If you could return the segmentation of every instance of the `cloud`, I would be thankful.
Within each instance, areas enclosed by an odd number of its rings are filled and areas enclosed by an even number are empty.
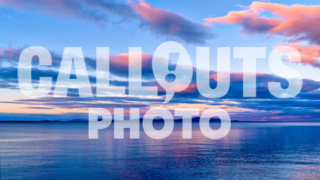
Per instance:
[[[295,39],[303,39],[307,40],[312,43],[320,44],[320,32],[317,30],[320,25],[320,5],[316,6],[296,5],[288,6],[279,4],[259,2],[253,2],[250,7],[255,10],[260,11],[264,11],[269,12],[275,15],[279,16],[282,21],[281,23],[270,30],[269,33],[274,34],[280,34],[286,37],[292,37]]]
[[[187,43],[206,44],[206,41],[214,37],[209,31],[208,27],[198,23],[194,23],[180,15],[169,11],[154,7],[144,1],[140,0],[139,3],[130,2],[132,9],[137,13],[140,18],[144,23],[143,25],[151,28],[152,31],[160,35],[170,36],[186,42]]]
[[[280,35],[284,37],[285,45],[295,48],[301,53],[301,63],[305,65],[308,64],[314,67],[320,67],[319,58],[320,46],[320,33],[319,29],[320,25],[320,6],[293,5],[289,6],[280,4],[265,2],[254,2],[244,10],[238,11],[230,11],[227,15],[222,17],[207,18],[205,19],[208,23],[217,24],[215,23],[234,24],[240,25],[244,28],[241,30],[245,33],[250,34],[256,33],[270,35]],[[301,42],[307,42],[307,45],[303,46]]]
[[[0,6],[22,11],[30,12],[43,13],[48,14],[54,16],[67,17],[71,17],[85,19],[90,20],[96,22],[105,22],[109,21],[111,14],[116,15],[120,17],[125,17],[127,18],[135,16],[132,10],[128,5],[118,3],[117,1],[105,0],[97,0],[93,1],[87,0],[27,0],[29,1],[21,0],[12,0],[8,1],[4,0],[0,0]]]
[[[20,49],[15,49],[9,46],[5,46],[7,47],[0,47],[0,59],[18,59],[19,57],[19,55],[21,51]]]
[[[273,28],[281,23],[281,20],[276,18],[272,18],[258,17],[259,13],[254,11],[249,10],[246,10],[242,11],[235,11],[229,12],[226,16],[213,18],[206,18],[205,20],[210,23],[214,23],[235,24],[239,24],[243,26],[243,32],[246,33],[267,33]]]
[[[244,32],[252,33],[257,32],[271,34],[269,35],[276,34],[281,35],[294,41],[302,40],[306,40],[312,43],[320,44],[320,31],[318,30],[320,25],[320,5],[316,6],[296,5],[289,6],[280,4],[264,2],[253,2],[246,10],[229,12],[226,16],[220,17],[210,18],[204,19],[208,22],[213,23],[220,23],[237,24],[242,26]],[[267,13],[271,13],[274,17],[264,17],[262,16]]]
[[[260,120],[264,118],[267,120],[275,120],[274,117],[278,120],[298,120],[306,115],[311,116],[307,119],[314,120],[319,114],[317,105],[320,98],[320,82],[304,79],[302,90],[296,98],[288,99],[278,99],[272,96],[268,89],[268,82],[280,82],[283,88],[288,87],[288,82],[283,78],[273,75],[261,73],[256,74],[257,78],[257,98],[243,98],[243,73],[232,72],[230,88],[228,92],[224,97],[216,99],[211,99],[201,96],[196,85],[196,69],[194,68],[192,80],[189,86],[186,90],[176,93],[173,99],[164,106],[177,107],[185,107],[186,104],[196,107],[220,107],[227,110],[233,119],[248,120]],[[102,98],[78,98],[78,90],[69,90],[67,98],[58,98],[48,97],[37,99],[18,99],[14,101],[2,101],[1,104],[23,107],[40,113],[51,110],[57,113],[79,111],[71,118],[86,118],[86,108],[104,108],[108,109],[112,112],[113,108],[129,108],[133,107],[140,108],[144,112],[152,107],[159,107],[163,106],[165,91],[160,86],[154,78],[151,65],[152,59],[152,55],[146,54],[142,54],[142,76],[148,80],[143,82],[143,85],[150,85],[159,87],[159,98],[154,98],[146,97],[118,96]],[[0,66],[0,88],[9,89],[18,89],[17,72],[17,63],[21,49],[17,49],[8,47],[1,48],[0,62],[5,61],[12,62],[7,67]],[[110,55],[112,75],[121,78],[121,80],[115,79],[111,80],[112,85],[128,87],[128,54]],[[47,76],[52,77],[55,85],[62,56],[50,51],[53,58],[53,66],[45,68],[36,65],[32,70],[33,81],[37,82],[40,76]],[[95,72],[95,59],[87,57],[85,59],[89,71]],[[217,83],[217,78],[215,70],[210,72],[210,87],[215,88]],[[93,90],[95,89],[95,78],[94,73],[91,73],[90,80]],[[0,116],[0,120],[5,120],[10,115],[4,111]],[[17,119],[22,118],[18,113],[11,113],[11,116]],[[37,115],[39,119],[53,119],[45,115]],[[70,118],[67,116],[62,118],[65,119]],[[58,117],[56,113],[53,117]]]
[[[0,57],[0,87],[7,87],[18,88],[17,71],[18,60],[21,49],[17,49],[10,47],[0,47],[0,51],[2,54]],[[110,54],[110,84],[118,86],[128,86],[128,64],[129,54],[120,54],[116,55]],[[32,69],[32,79],[36,84],[41,76],[53,77],[54,85],[59,71],[62,56],[50,51],[52,55],[53,61],[53,65],[44,67],[39,65],[35,62]],[[268,82],[281,82],[284,89],[288,86],[288,82],[283,78],[273,75],[261,73],[251,74],[257,76],[257,94],[258,98],[272,98],[273,96],[269,93],[268,86]],[[164,95],[165,91],[157,82],[153,74],[152,65],[153,55],[141,53],[142,65],[142,71],[143,85],[152,86],[157,86],[161,95]],[[243,88],[243,73],[232,72],[230,78],[231,86],[226,98],[242,98]],[[201,96],[196,85],[196,68],[193,68],[193,74],[191,82],[189,86],[186,90],[177,93],[177,97],[200,98]],[[96,59],[87,57],[85,57],[85,62],[90,75],[89,79],[93,88],[95,88],[96,76],[95,78],[96,64]],[[292,45],[302,52],[306,56],[319,56],[319,52],[320,48],[315,46],[308,47],[304,47],[297,45]],[[320,87],[320,83],[316,81],[304,79],[302,91],[312,91]],[[210,75],[211,78],[210,83],[210,87],[216,87],[217,81],[217,72],[211,70]],[[310,63],[306,60],[302,60],[306,63]],[[9,64],[3,66],[4,62]],[[175,66],[173,63],[168,66]],[[134,54],[136,57],[138,54]],[[73,77],[76,74],[72,74]],[[308,86],[308,88],[304,87]]]
[[[320,61],[319,63],[320,53],[320,46],[314,45],[304,45],[297,43],[291,43],[282,45],[292,47],[299,51],[301,59],[301,63],[305,65],[309,64],[310,65],[314,67],[320,67]],[[282,59],[288,61],[287,57]]]
[[[154,7],[143,1],[138,2],[140,3],[129,2],[129,4],[123,4],[118,1],[106,0],[93,0],[95,1],[87,0],[27,0],[29,1],[21,0],[0,0],[0,7],[4,7],[16,10],[34,13],[46,14],[52,16],[82,19],[91,21],[99,24],[103,26],[110,22],[121,22],[125,21],[127,22],[142,23],[142,27],[145,27],[158,35],[169,37],[188,43],[205,44],[209,39],[214,38],[208,27],[201,24],[192,22],[180,15],[169,11]]]
[[[151,108],[158,107],[164,107],[173,110],[174,108],[191,107],[203,108],[218,107],[227,110],[233,120],[237,119],[240,120],[258,121],[263,120],[280,120],[289,121],[294,120],[301,121],[301,119],[306,120],[318,120],[319,113],[318,106],[320,99],[313,99],[312,101],[305,99],[296,99],[292,98],[288,99],[264,98],[235,98],[213,99],[208,100],[191,98],[188,95],[180,98],[175,98],[170,104],[162,104],[162,99],[154,99],[131,97],[112,97],[95,99],[97,98],[79,98],[75,97],[61,98],[54,98],[50,97],[31,100],[29,99],[23,99],[12,102],[0,102],[3,103],[7,103],[27,105],[31,108],[40,106],[43,107],[75,110],[80,109],[84,110],[83,113],[87,113],[84,109],[89,108],[105,108],[112,112],[114,108],[125,108],[126,112],[130,108],[140,108],[142,113]],[[88,116],[78,113],[71,118],[85,118]],[[1,114],[0,119],[2,119]]]

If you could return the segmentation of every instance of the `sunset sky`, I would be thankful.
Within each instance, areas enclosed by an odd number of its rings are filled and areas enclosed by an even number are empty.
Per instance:
[[[86,0],[28,0],[0,0],[0,21],[1,27],[0,40],[0,120],[56,120],[87,119],[88,108],[106,108],[111,111],[115,108],[129,108],[134,107],[141,108],[142,113],[151,108],[162,107],[172,110],[177,107],[194,107],[202,110],[212,107],[219,107],[227,110],[232,120],[265,121],[317,121],[320,114],[320,65],[319,61],[320,53],[320,6],[311,1],[307,0],[302,4],[295,0],[269,1],[261,1],[234,0],[225,2],[219,1],[200,0],[168,1],[170,0],[131,1],[121,0],[117,1],[101,0],[92,1]],[[52,77],[56,81],[63,52],[65,47],[82,47],[92,87],[95,87],[95,69],[96,47],[110,47],[111,75],[111,84],[117,86],[127,86],[128,70],[128,47],[142,47],[143,77],[145,85],[159,86],[154,78],[150,63],[155,49],[162,43],[168,41],[176,41],[182,44],[188,52],[195,67],[196,47],[210,47],[210,57],[214,65],[216,61],[216,47],[267,47],[267,57],[273,48],[282,45],[290,46],[295,48],[301,53],[301,63],[283,62],[288,66],[298,70],[303,78],[303,84],[302,91],[294,98],[279,99],[271,95],[267,86],[268,82],[282,82],[285,88],[287,81],[275,75],[269,70],[268,59],[257,59],[257,98],[243,98],[243,90],[242,73],[251,73],[242,71],[242,59],[231,58],[231,83],[229,92],[224,97],[216,99],[209,99],[200,95],[195,84],[195,72],[189,88],[176,94],[171,103],[163,104],[165,92],[159,87],[159,98],[143,97],[113,96],[102,98],[79,98],[77,91],[70,89],[67,98],[54,98],[50,95],[44,98],[32,99],[25,97],[20,93],[17,76],[17,65],[21,51],[30,46],[42,46],[50,51],[53,59],[53,66],[34,66],[32,73],[33,81],[37,82],[40,76]],[[213,64],[212,71],[212,83],[215,84],[215,69]],[[172,57],[172,62],[177,57]]]

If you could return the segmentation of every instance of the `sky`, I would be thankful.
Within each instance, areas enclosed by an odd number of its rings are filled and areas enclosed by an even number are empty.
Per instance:
[[[47,0],[0,0],[0,21],[1,25],[0,40],[0,121],[29,120],[58,120],[87,119],[88,108],[105,108],[113,112],[113,108],[125,108],[127,113],[130,108],[140,108],[142,114],[151,108],[162,107],[172,110],[179,107],[198,108],[202,110],[212,107],[217,107],[227,110],[232,120],[261,121],[318,121],[320,97],[320,73],[319,69],[320,43],[320,6],[314,1],[291,1],[287,0],[275,1],[264,1],[232,0],[224,2],[204,0],[183,0],[173,2],[168,0],[133,1],[121,0],[117,1],[101,0],[59,0],[55,1]],[[212,99],[201,96],[196,86],[196,76],[194,70],[192,81],[186,90],[176,93],[173,99],[168,103],[164,104],[165,92],[153,77],[151,66],[152,55],[158,46],[167,41],[177,41],[188,51],[194,67],[196,63],[196,47],[209,47],[213,65],[216,61],[217,47],[267,47],[267,57],[273,48],[283,45],[296,48],[301,53],[301,63],[293,63],[283,59],[284,64],[298,71],[304,80],[301,92],[294,98],[277,98],[271,95],[267,87],[268,82],[281,82],[283,87],[287,86],[287,80],[273,74],[269,68],[267,58],[257,60],[257,98],[243,98],[243,72],[242,60],[231,57],[231,84],[228,93],[220,98]],[[91,85],[95,87],[95,75],[96,47],[110,47],[111,75],[110,84],[115,85],[128,86],[128,57],[129,47],[141,47],[143,55],[142,73],[145,85],[153,85],[159,87],[159,93],[157,97],[140,96],[139,97],[110,95],[104,98],[81,98],[76,90],[69,89],[67,98],[61,98],[53,97],[51,92],[47,97],[32,99],[28,98],[20,93],[17,76],[17,68],[21,51],[30,46],[41,46],[50,51],[53,61],[53,66],[39,66],[35,58],[32,73],[33,82],[37,83],[40,76],[53,77],[55,85],[65,47],[81,47],[85,58]],[[216,82],[215,78],[216,71],[214,64],[211,69],[212,77],[212,87]]]

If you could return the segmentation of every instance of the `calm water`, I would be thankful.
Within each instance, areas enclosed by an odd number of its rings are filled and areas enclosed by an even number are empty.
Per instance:
[[[123,140],[115,140],[113,136],[112,127],[99,134],[99,140],[88,140],[88,123],[0,123],[1,179],[129,179],[273,179],[277,178],[284,179],[320,179],[320,123],[233,123],[231,131],[225,138],[218,140],[211,140],[203,136],[197,125],[193,126],[193,140],[182,140],[181,124],[176,124],[174,132],[167,138],[163,140],[156,140],[149,138],[142,130],[140,140],[131,140],[127,138]]]

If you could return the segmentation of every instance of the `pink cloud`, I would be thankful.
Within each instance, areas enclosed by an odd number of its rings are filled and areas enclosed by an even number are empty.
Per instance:
[[[192,22],[181,15],[174,13],[170,11],[155,7],[142,0],[140,0],[139,3],[130,2],[131,7],[137,14],[143,23],[142,26],[147,26],[154,32],[161,35],[170,36],[184,41],[190,43],[205,44],[207,40],[213,37],[211,33],[209,33],[209,29],[207,26],[197,23]]]
[[[320,25],[320,5],[316,6],[296,5],[289,6],[280,4],[264,2],[253,2],[247,9],[240,11],[235,11],[229,12],[226,16],[213,18],[204,19],[208,22],[213,23],[218,23],[237,24],[243,26],[243,31],[251,33],[256,32],[261,32],[269,34],[278,34],[293,40],[306,40],[312,43],[320,44],[320,33],[319,29]],[[271,18],[262,16],[262,13],[271,13],[274,17]]]
[[[117,55],[110,55],[110,60],[112,65],[119,67],[128,67],[129,55],[130,54],[121,54]],[[135,56],[133,57],[140,58],[137,56],[141,56],[142,66],[142,68],[152,68],[147,66],[150,64],[151,64],[152,55],[148,54],[141,53],[141,55],[137,53],[133,55]]]
[[[229,12],[226,16],[213,18],[206,18],[205,20],[210,23],[214,23],[235,24],[239,24],[243,26],[243,31],[247,33],[265,33],[281,23],[281,20],[280,20],[276,18],[272,18],[258,17],[259,13],[254,11],[248,10],[245,10],[241,11],[233,11]]]
[[[5,47],[0,47],[0,58],[3,59],[9,59],[18,58],[20,54],[21,50],[19,49],[15,49],[11,47],[7,46]]]
[[[289,46],[294,48],[299,51],[301,59],[301,63],[305,65],[309,64],[315,67],[319,67],[320,66],[319,62],[320,54],[320,46],[314,45],[307,45],[303,46],[302,44],[297,43],[293,43],[291,44],[284,44],[285,46]],[[287,57],[282,59],[288,61]]]

